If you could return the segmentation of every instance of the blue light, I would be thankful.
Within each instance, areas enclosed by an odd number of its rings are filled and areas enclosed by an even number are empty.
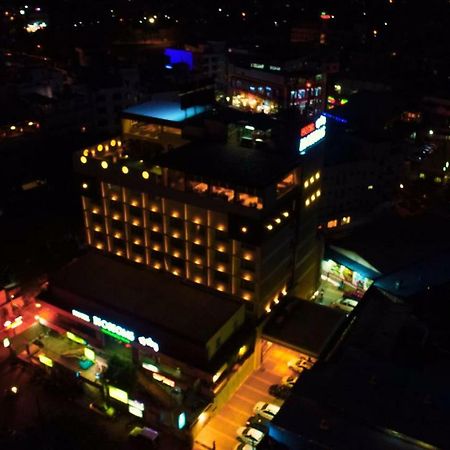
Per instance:
[[[325,116],[338,122],[344,123],[348,123],[348,120],[334,115],[327,112],[325,112],[321,113]]]
[[[193,56],[192,52],[184,50],[167,48],[164,53],[165,55],[169,57],[170,63],[171,65],[179,63],[183,63],[189,66],[190,70],[194,69],[193,68]]]
[[[180,429],[180,430],[184,428],[186,424],[186,416],[185,412],[182,412],[178,417],[178,429]]]
[[[182,110],[178,102],[162,101],[152,101],[130,107],[124,110],[124,113],[128,113],[149,118],[154,118],[176,122],[180,122],[184,120],[195,116],[205,111],[207,109],[203,106],[196,106],[190,107],[185,110]]]

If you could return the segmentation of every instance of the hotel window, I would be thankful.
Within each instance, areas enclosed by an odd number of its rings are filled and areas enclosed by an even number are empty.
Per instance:
[[[215,254],[215,260],[220,262],[227,263],[230,261],[230,256],[229,254],[224,252],[220,252],[216,251]]]
[[[206,227],[202,225],[191,223],[189,225],[190,233],[195,236],[199,236],[204,237],[206,234]]]
[[[214,279],[217,281],[224,283],[228,283],[230,279],[230,275],[224,272],[216,271],[214,271]]]
[[[177,249],[180,250],[184,250],[184,242],[182,239],[178,239],[172,238],[170,241],[172,247]]]
[[[211,185],[211,190],[210,195],[213,197],[225,200],[225,201],[229,202],[233,201],[235,195],[234,190],[216,185],[212,186]]]
[[[191,192],[194,192],[201,195],[205,195],[208,194],[208,184],[201,181],[189,180],[187,182],[187,190]]]
[[[161,224],[162,222],[162,215],[158,213],[153,212],[149,212],[149,217],[150,221],[156,223]]]
[[[243,289],[250,291],[254,291],[255,289],[255,284],[254,282],[241,279],[240,282],[240,287]]]
[[[160,252],[152,250],[150,253],[151,259],[158,262],[162,263],[163,259],[163,254]]]
[[[292,188],[295,184],[295,176],[294,172],[292,172],[284,178],[284,179],[277,183],[276,192],[277,190],[277,197],[281,196],[285,193],[292,189]]]
[[[205,256],[206,252],[206,247],[200,245],[192,244],[192,245],[191,249],[193,254],[203,257]]]
[[[253,261],[242,259],[240,261],[240,265],[242,269],[247,270],[254,271],[255,269],[255,262]]]
[[[216,229],[215,232],[215,236],[216,240],[223,242],[227,242],[228,238],[228,233],[224,231],[221,231]]]
[[[261,199],[257,196],[245,193],[238,193],[237,196],[237,202],[244,206],[258,209],[262,209],[263,208],[263,204]]]

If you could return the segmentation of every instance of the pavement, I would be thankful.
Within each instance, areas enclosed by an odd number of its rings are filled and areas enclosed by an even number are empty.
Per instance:
[[[298,357],[298,353],[273,343],[263,358],[262,366],[254,371],[236,391],[232,397],[210,421],[206,424],[197,437],[194,444],[194,450],[205,450],[209,449],[222,450],[233,450],[238,443],[236,436],[236,430],[240,427],[244,426],[248,418],[254,414],[253,409],[255,404],[260,401],[268,402],[280,405],[284,402],[272,396],[267,392],[270,385],[279,383],[282,377],[295,374],[287,366],[288,361]]]

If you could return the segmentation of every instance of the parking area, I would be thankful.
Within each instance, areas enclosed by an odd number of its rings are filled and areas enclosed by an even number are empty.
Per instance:
[[[291,360],[298,357],[298,353],[276,344],[271,344],[264,355],[262,366],[251,374],[235,393],[225,406],[209,421],[199,434],[194,445],[195,450],[213,449],[218,450],[232,450],[237,446],[236,432],[239,427],[245,426],[247,419],[253,415],[253,409],[255,404],[260,401],[269,402],[280,406],[284,402],[268,394],[268,390],[271,385],[280,383],[282,377],[295,374],[286,364]]]

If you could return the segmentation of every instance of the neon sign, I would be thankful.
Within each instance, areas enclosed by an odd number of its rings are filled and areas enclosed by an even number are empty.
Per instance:
[[[102,332],[120,340],[127,342],[134,342],[136,339],[135,333],[121,326],[94,315],[92,318],[92,324],[100,328]],[[152,348],[155,352],[159,352],[159,344],[150,337],[140,336],[137,339],[140,345]],[[72,315],[86,322],[91,323],[91,318],[89,315],[74,309],[72,311]]]
[[[322,114],[316,121],[302,128],[300,132],[301,137],[299,147],[299,151],[301,155],[305,154],[307,149],[321,140],[325,137],[326,131],[326,117]]]

